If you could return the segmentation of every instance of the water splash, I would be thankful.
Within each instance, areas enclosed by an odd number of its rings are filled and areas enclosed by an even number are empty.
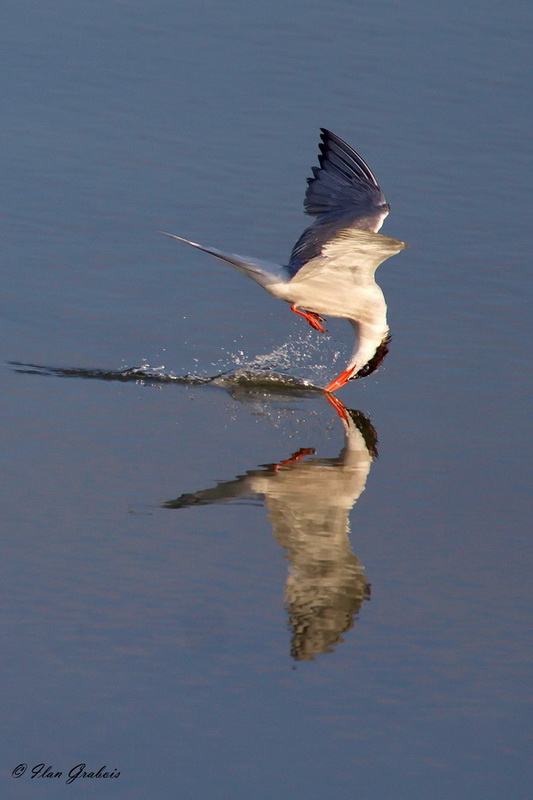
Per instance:
[[[225,374],[233,374],[236,378],[240,375],[276,375],[289,373],[292,379],[305,386],[318,387],[328,382],[332,364],[336,362],[341,355],[340,351],[325,354],[325,342],[329,341],[330,337],[318,337],[311,331],[306,335],[299,334],[291,337],[284,343],[274,348],[271,352],[255,355],[249,355],[243,348],[235,351],[226,351],[226,358],[217,363],[211,365]]]

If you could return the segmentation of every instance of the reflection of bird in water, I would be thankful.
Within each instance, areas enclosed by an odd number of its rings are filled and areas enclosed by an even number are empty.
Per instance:
[[[313,328],[323,332],[324,315],[348,319],[356,332],[356,343],[346,369],[324,389],[330,392],[337,390],[350,380],[368,375],[378,367],[388,351],[389,333],[386,317],[386,304],[381,290],[374,280],[375,269],[385,260],[407,246],[401,241],[377,234],[390,209],[373,174],[367,164],[346,142],[327,130],[321,129],[319,167],[313,167],[313,177],[309,178],[304,203],[305,212],[316,219],[304,231],[296,243],[286,266],[224,252],[214,248],[204,246],[172,234],[167,235],[207,252],[228,263],[261,285],[271,294],[290,303],[292,311],[304,317]]]
[[[214,488],[184,495],[163,505],[168,508],[181,508],[222,502],[238,498],[263,497],[276,539],[287,552],[290,567],[285,590],[285,596],[292,633],[291,654],[297,660],[308,660],[321,653],[331,652],[331,648],[342,640],[342,633],[352,627],[353,618],[369,595],[369,585],[359,560],[352,550],[349,539],[349,512],[364,489],[372,461],[376,454],[377,435],[369,420],[360,412],[346,409],[344,405],[330,395],[331,400],[342,421],[345,434],[344,447],[337,458],[325,459],[314,457],[314,449],[302,449],[284,461],[250,471],[234,480],[220,483]]]

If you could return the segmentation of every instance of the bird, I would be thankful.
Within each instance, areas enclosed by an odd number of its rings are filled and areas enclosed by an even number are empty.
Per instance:
[[[315,218],[297,240],[286,265],[226,252],[162,231],[165,235],[212,255],[229,264],[264,288],[270,294],[289,303],[292,311],[301,316],[316,330],[326,333],[325,316],[347,319],[354,329],[355,343],[346,368],[323,389],[328,393],[335,392],[352,380],[365,377],[375,371],[387,354],[390,336],[387,320],[387,308],[383,292],[375,281],[374,274],[379,265],[409,245],[401,241],[378,233],[390,208],[374,175],[362,157],[346,142],[328,129],[320,128],[319,166],[312,167],[312,177],[308,178],[304,204],[304,213]]]

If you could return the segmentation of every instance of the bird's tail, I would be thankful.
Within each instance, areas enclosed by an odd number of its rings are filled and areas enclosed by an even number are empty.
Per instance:
[[[163,234],[210,254],[223,261],[230,264],[238,270],[265,288],[268,288],[272,284],[287,281],[289,277],[284,267],[271,262],[242,256],[232,253],[228,253],[212,247],[205,246],[176,235],[161,231]]]

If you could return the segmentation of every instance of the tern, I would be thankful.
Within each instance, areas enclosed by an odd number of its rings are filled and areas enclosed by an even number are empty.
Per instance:
[[[348,381],[368,376],[380,365],[388,351],[390,336],[387,321],[387,308],[383,294],[374,277],[377,266],[409,245],[378,233],[390,209],[374,175],[362,157],[342,139],[327,129],[320,128],[319,167],[312,167],[304,202],[305,214],[316,218],[303,232],[294,246],[287,266],[243,256],[199,244],[171,233],[166,235],[212,255],[231,265],[263,287],[270,294],[289,303],[292,311],[304,317],[314,329],[325,333],[324,316],[347,319],[355,330],[356,341],[346,368],[323,390],[330,393],[342,388]]]

